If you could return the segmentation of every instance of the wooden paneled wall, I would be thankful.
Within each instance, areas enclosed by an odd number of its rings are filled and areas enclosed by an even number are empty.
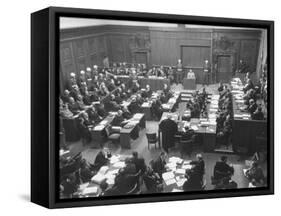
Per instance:
[[[136,59],[145,60],[149,67],[153,64],[160,65],[176,65],[177,59],[184,58],[183,65],[195,69],[198,84],[202,82],[202,77],[203,59],[208,58],[210,60],[214,74],[217,70],[217,61],[220,56],[226,55],[231,56],[232,62],[232,70],[228,73],[234,73],[237,68],[240,59],[244,60],[248,64],[251,71],[256,71],[258,56],[260,51],[261,31],[257,30],[229,29],[206,29],[184,28],[180,27],[176,28],[167,28],[132,26],[116,26],[107,25],[101,26],[87,27],[61,30],[60,38],[61,44],[60,46],[61,68],[64,80],[69,77],[70,72],[78,73],[81,69],[85,70],[87,66],[92,66],[96,64],[101,66],[104,55],[109,57],[110,63],[115,62],[134,62],[138,63]]]

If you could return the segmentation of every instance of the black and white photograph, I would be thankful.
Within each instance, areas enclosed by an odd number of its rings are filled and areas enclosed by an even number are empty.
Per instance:
[[[109,197],[153,194],[188,193],[192,194],[207,191],[257,190],[268,187],[268,111],[268,30],[262,28],[225,26],[151,22],[107,19],[68,17],[60,16],[59,21],[59,94],[59,151],[55,153],[59,155],[59,187],[57,192],[60,200]]]

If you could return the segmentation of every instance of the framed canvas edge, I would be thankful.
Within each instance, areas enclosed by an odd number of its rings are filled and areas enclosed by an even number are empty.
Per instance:
[[[49,58],[50,62],[49,73],[49,92],[50,90],[49,106],[50,110],[49,115],[49,133],[50,137],[49,150],[49,180],[50,184],[49,191],[49,204],[48,208],[58,208],[73,207],[92,206],[105,205],[126,204],[169,201],[190,200],[199,199],[222,198],[263,195],[270,195],[274,194],[274,21],[240,19],[228,18],[207,17],[179,15],[165,14],[143,13],[137,12],[115,11],[88,9],[53,7],[49,7],[49,48],[50,54]],[[151,195],[147,195],[144,197],[126,197],[119,196],[115,198],[111,197],[103,200],[88,200],[80,199],[77,201],[58,201],[56,198],[55,171],[57,161],[55,156],[56,126],[56,103],[55,99],[58,94],[58,84],[55,73],[57,72],[59,61],[57,57],[59,48],[55,39],[57,40],[56,17],[63,15],[74,16],[90,16],[108,17],[111,19],[115,19],[122,18],[128,20],[134,20],[144,18],[146,20],[151,19],[158,22],[161,20],[164,21],[176,22],[181,20],[198,23],[213,23],[213,25],[217,25],[222,24],[230,26],[240,25],[241,24],[248,27],[251,26],[263,26],[268,29],[269,40],[268,41],[270,76],[269,74],[270,103],[268,103],[269,117],[268,129],[270,133],[269,146],[269,152],[270,156],[268,160],[269,174],[269,186],[266,188],[262,188],[259,190],[248,190],[240,189],[233,191],[223,192],[225,191],[206,191],[206,193],[189,194],[185,193],[168,193],[155,196]]]

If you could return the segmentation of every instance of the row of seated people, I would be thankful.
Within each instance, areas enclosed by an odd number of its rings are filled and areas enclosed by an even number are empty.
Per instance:
[[[192,96],[193,96],[193,101],[189,100],[187,101],[186,108],[190,110],[191,112],[191,118],[201,118],[199,117],[206,118],[207,116],[207,108],[208,100],[207,102],[208,95],[205,89],[206,88],[203,88],[201,93],[198,92],[200,91],[196,91]]]
[[[177,65],[173,66],[165,66],[161,65],[157,66],[153,66],[149,70],[145,64],[128,64],[124,62],[125,63],[113,63],[112,67],[107,69],[109,72],[116,75],[125,75],[129,76],[130,75],[134,77],[138,76],[149,77],[147,76],[152,76],[161,77],[169,79],[171,83],[174,82],[178,83],[183,81],[182,80],[183,76],[182,70],[183,72],[183,66],[181,62],[181,59],[178,59]],[[192,74],[194,75],[193,71]]]
[[[245,101],[245,105],[247,105],[246,111],[247,111],[251,114],[251,118],[254,120],[264,120],[264,112],[263,112],[261,104],[258,105],[257,102],[258,100],[263,99],[266,104],[267,96],[267,83],[266,79],[262,78],[260,79],[258,84],[256,85],[254,85],[250,78],[247,77],[249,76],[247,73],[245,81],[246,83],[243,89],[243,90],[245,94],[243,98]]]
[[[218,106],[218,110],[216,122],[217,122],[217,142],[218,144],[222,144],[228,146],[229,143],[231,138],[232,130],[233,111],[232,96],[231,92],[227,85],[224,85],[222,90],[221,85],[218,90],[220,94]]]
[[[122,86],[120,80],[107,74],[105,75],[101,73],[89,81],[86,77],[83,70],[82,73],[78,79],[76,79],[76,76],[73,72],[69,81],[69,85],[67,85],[63,94],[62,93],[62,98],[63,100],[67,100],[70,94],[75,100],[77,100],[79,95],[85,96],[84,97],[84,102],[88,104],[90,100],[94,101],[98,101],[102,98],[108,95],[115,89],[119,86],[123,88],[126,86]]]
[[[145,100],[152,96],[152,92],[149,85],[146,86],[147,89],[141,90],[138,82],[136,79],[133,83],[132,88],[128,88],[124,83],[117,87],[111,95],[109,95],[109,99],[102,102],[94,100],[90,97],[88,97],[88,93],[86,90],[84,95],[78,88],[77,90],[75,85],[75,95],[67,90],[66,89],[60,99],[60,114],[63,119],[71,119],[77,116],[77,126],[80,136],[85,144],[91,141],[91,135],[89,130],[90,126],[97,124],[108,115],[108,112],[117,112],[118,114],[113,121],[112,126],[122,126],[121,123],[125,120],[127,120],[132,117],[133,114],[141,112],[141,106]],[[154,114],[159,118],[161,117],[162,113],[162,109],[161,104],[167,102],[171,95],[170,90],[165,83],[162,94],[157,99],[153,100],[151,111]],[[131,97],[133,98],[128,107],[122,106],[122,102],[130,98]]]
[[[161,152],[158,158],[151,161],[149,166],[146,164],[144,159],[139,156],[137,152],[133,152],[131,157],[125,158],[125,167],[120,169],[116,176],[114,185],[109,187],[105,181],[100,184],[101,191],[100,191],[99,196],[104,196],[125,195],[129,193],[135,184],[136,186],[137,184],[139,193],[143,192],[148,193],[158,193],[163,191],[164,187],[164,183],[162,178],[162,174],[167,171],[166,168],[166,161],[167,157],[165,152]],[[94,164],[90,164],[85,160],[83,158],[77,172],[66,175],[61,178],[61,194],[65,197],[72,197],[77,191],[79,185],[90,181],[92,177],[96,174],[101,167],[107,165],[112,154],[102,150],[96,156]],[[205,162],[201,154],[196,154],[196,160],[191,161],[190,164],[193,165],[191,169],[187,169],[185,175],[186,180],[181,188],[185,191],[197,191],[204,190],[205,186],[204,180],[205,168]],[[234,169],[232,165],[228,164],[226,156],[222,156],[219,161],[217,161],[214,167],[213,176],[211,177],[211,181],[214,186],[214,189],[234,189],[238,187],[237,183],[231,179],[234,173]],[[258,182],[263,182],[264,178],[263,171],[256,162],[247,170],[246,174],[251,182],[257,183]],[[141,186],[144,183],[146,190],[142,191],[145,188]]]

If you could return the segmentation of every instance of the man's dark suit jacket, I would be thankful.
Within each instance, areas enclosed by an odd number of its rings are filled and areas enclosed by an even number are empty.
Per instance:
[[[98,169],[107,164],[108,162],[108,160],[105,155],[101,150],[97,155],[95,160],[94,164],[97,168]]]
[[[159,175],[162,179],[162,172],[163,174],[166,170],[165,168],[166,162],[161,159],[161,157],[158,157],[154,162],[153,160],[152,167],[153,171],[159,174]]]
[[[219,162],[216,162],[216,164],[214,168],[214,177],[215,179],[219,179],[230,176],[231,175],[235,172],[234,171],[233,167],[230,166],[226,163],[221,161],[217,161]]]
[[[136,170],[136,172],[139,172],[141,170],[142,173],[145,172],[146,167],[145,162],[146,161],[142,158],[132,158],[132,163],[135,164]]]

